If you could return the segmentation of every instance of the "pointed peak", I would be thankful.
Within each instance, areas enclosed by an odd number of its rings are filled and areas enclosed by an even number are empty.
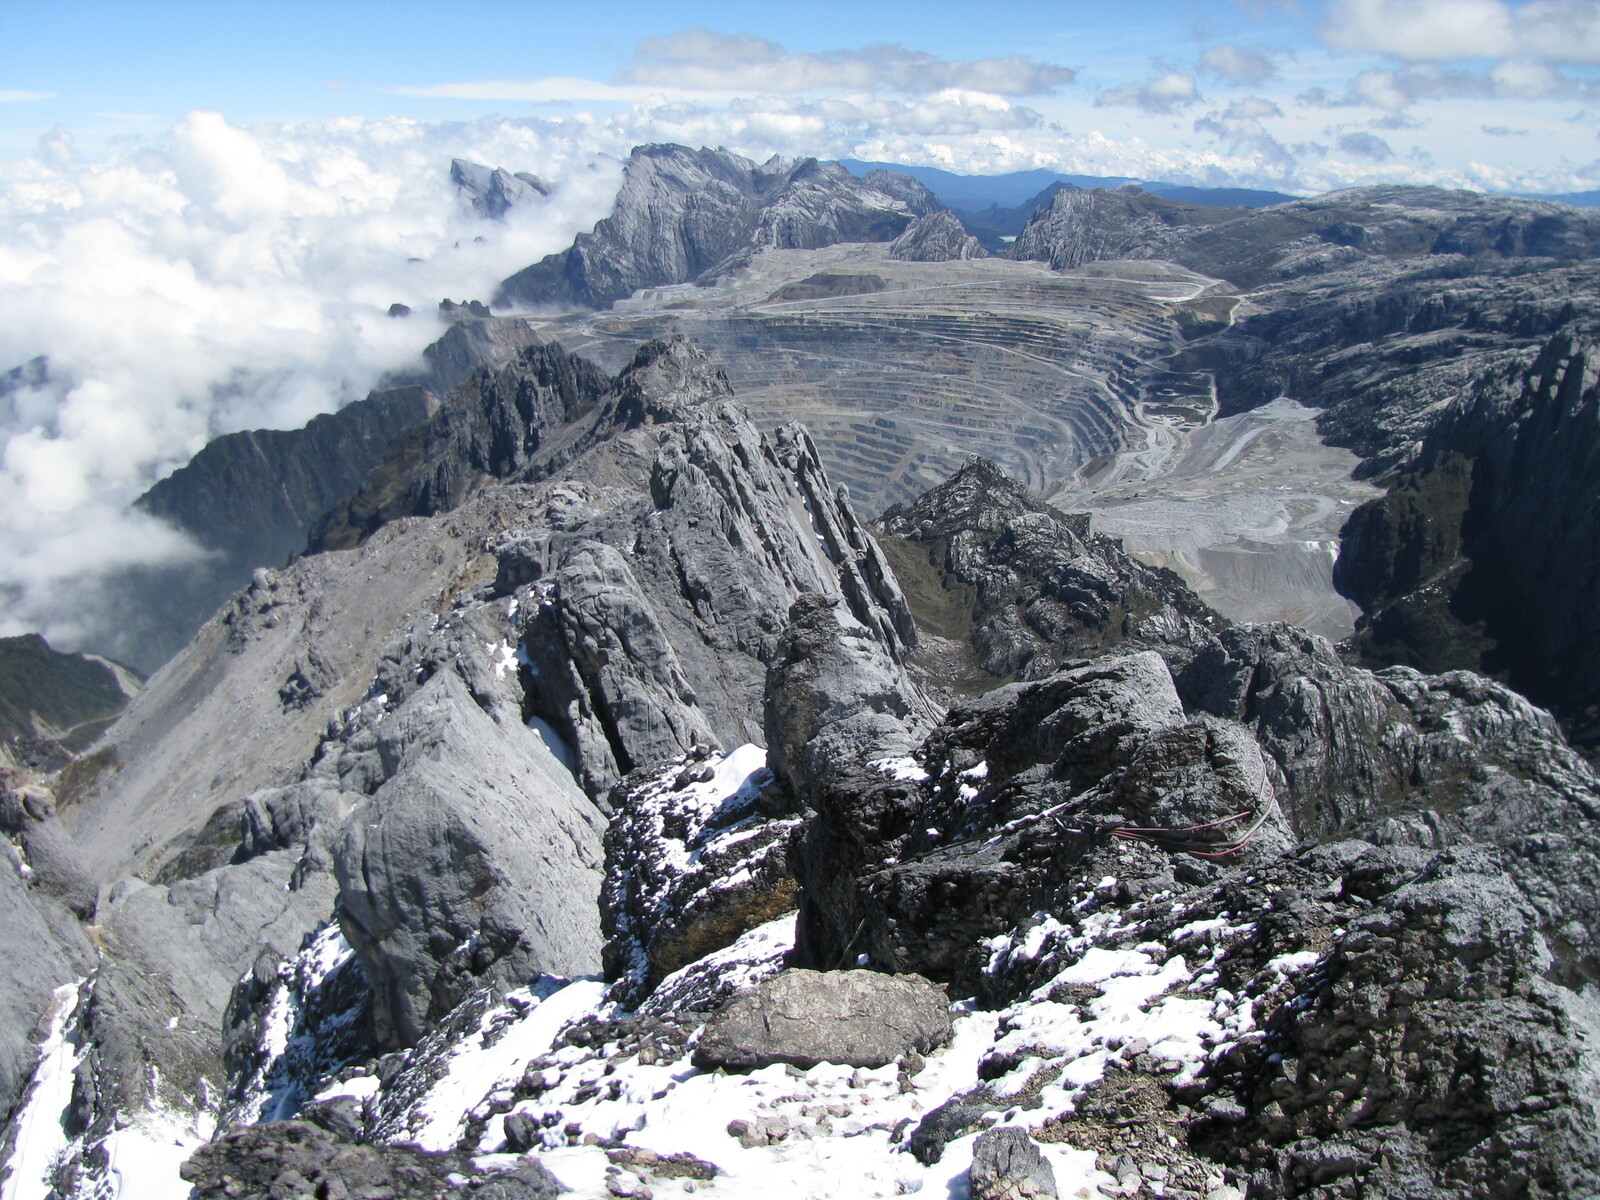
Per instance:
[[[898,505],[886,511],[879,523],[886,532],[920,541],[949,536],[964,530],[998,531],[1009,521],[1028,513],[1054,514],[1054,509],[1030,496],[1022,484],[1008,476],[998,464],[974,454],[953,474],[908,507]]]

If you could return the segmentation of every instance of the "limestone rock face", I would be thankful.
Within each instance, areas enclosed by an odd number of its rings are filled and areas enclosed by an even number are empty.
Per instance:
[[[769,669],[765,692],[765,732],[772,769],[804,804],[835,769],[907,753],[938,716],[935,709],[919,692],[878,632],[865,627],[834,597],[811,594],[800,597],[789,610],[789,621]]]
[[[889,508],[877,523],[886,540],[896,542],[896,563],[905,576],[923,578],[922,593],[970,599],[970,606],[945,618],[946,633],[971,644],[981,669],[992,676],[1038,678],[1053,672],[1067,659],[1122,648],[1152,648],[1181,664],[1224,623],[1173,572],[1146,566],[1125,554],[1116,540],[1092,534],[1087,517],[1064,514],[1031,496],[990,461],[976,458],[912,505]]]
[[[375,994],[374,1017],[377,1036],[386,1045],[409,1045],[480,982],[512,983],[542,973],[570,976],[594,972],[600,964],[597,913],[600,821],[592,805],[547,747],[517,724],[510,737],[472,700],[458,676],[443,671],[418,690],[379,728],[376,751],[386,777],[351,815],[335,857],[342,929],[360,957]]]
[[[1130,185],[1110,191],[1063,188],[1033,214],[1011,249],[1011,257],[1049,262],[1060,271],[1100,259],[1167,258],[1246,289],[1294,277],[1336,271],[1374,259],[1404,260],[1424,256],[1460,255],[1477,258],[1543,257],[1568,262],[1592,257],[1600,243],[1600,222],[1586,211],[1551,202],[1422,188],[1379,186],[1347,189],[1258,209],[1200,207],[1167,200]]]
[[[970,236],[955,214],[945,211],[919,217],[889,246],[889,257],[904,261],[923,262],[938,262],[981,257],[986,255],[975,237]]]
[[[712,1019],[695,1050],[695,1063],[704,1069],[752,1070],[782,1062],[805,1069],[824,1062],[864,1068],[882,1067],[909,1053],[927,1053],[949,1041],[951,1022],[945,995],[922,979],[855,970],[822,972],[796,969],[781,974],[736,997]]]
[[[1037,208],[1011,248],[1011,258],[1047,261],[1056,270],[1069,270],[1097,260],[1175,257],[1187,228],[1214,223],[1230,211],[1195,207],[1162,199],[1131,185],[1111,191],[1064,188],[1055,193],[1048,207]]]
[[[1600,670],[1591,623],[1596,604],[1593,513],[1600,453],[1595,431],[1599,394],[1596,347],[1569,328],[1551,338],[1526,369],[1488,375],[1438,418],[1417,460],[1384,498],[1356,511],[1347,526],[1334,581],[1366,609],[1355,643],[1367,662],[1396,662],[1426,670],[1471,669],[1498,675],[1567,719],[1586,741],[1600,730],[1588,713],[1600,699]]]
[[[501,220],[509,209],[549,195],[551,189],[538,176],[527,172],[512,173],[502,168],[493,168],[461,159],[453,159],[450,168],[450,178],[460,194],[480,216]]]
[[[886,180],[882,191],[870,180],[858,180],[839,164],[775,159],[759,166],[725,150],[693,150],[672,144],[637,147],[626,165],[623,184],[612,214],[567,249],[509,277],[502,286],[501,302],[603,308],[643,288],[688,283],[728,271],[755,249],[811,249],[840,242],[889,241],[903,233],[914,217],[938,210],[938,203],[922,186],[902,177]]]

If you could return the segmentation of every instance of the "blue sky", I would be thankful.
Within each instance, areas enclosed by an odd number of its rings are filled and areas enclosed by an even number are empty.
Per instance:
[[[1595,96],[1600,47],[1600,4],[1593,0],[1163,0],[1140,3],[1011,3],[996,11],[967,3],[611,3],[588,5],[533,3],[65,3],[41,5],[4,0],[0,70],[0,158],[26,158],[57,124],[72,133],[78,152],[97,156],[159,135],[193,109],[217,110],[235,124],[396,115],[427,122],[470,121],[491,113],[512,119],[561,121],[585,111],[642,137],[704,132],[740,149],[912,159],[980,172],[1028,165],[1306,190],[1383,178],[1567,191],[1600,185]],[[1013,59],[1069,69],[1071,81],[1036,90],[1020,84],[974,121],[972,104],[936,104],[882,72],[848,80],[788,68],[835,65],[887,45],[941,64]],[[650,55],[694,30],[726,39],[689,55]],[[717,68],[739,38],[768,47],[746,70]]]

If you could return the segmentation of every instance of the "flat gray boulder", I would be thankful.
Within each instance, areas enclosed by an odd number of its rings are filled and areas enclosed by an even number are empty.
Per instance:
[[[694,1064],[702,1069],[752,1070],[780,1063],[806,1068],[825,1062],[869,1069],[884,1066],[911,1052],[926,1053],[948,1042],[953,1032],[946,994],[919,976],[895,976],[864,970],[822,972],[794,968],[734,997],[709,1023],[694,1054]]]

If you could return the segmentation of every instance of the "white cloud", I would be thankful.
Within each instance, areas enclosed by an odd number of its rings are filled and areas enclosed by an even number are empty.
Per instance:
[[[1237,86],[1257,87],[1277,77],[1278,69],[1271,56],[1263,50],[1244,48],[1232,43],[1225,43],[1205,49],[1200,59],[1200,69]]]
[[[1372,162],[1383,162],[1393,157],[1394,152],[1387,142],[1373,134],[1365,132],[1353,132],[1341,136],[1338,141],[1338,150]]]
[[[1250,156],[1257,165],[1257,171],[1287,178],[1297,166],[1297,158],[1273,136],[1262,123],[1265,119],[1282,117],[1283,113],[1277,104],[1263,97],[1251,96],[1234,102],[1220,112],[1214,111],[1194,122],[1195,132],[1208,134],[1229,145],[1234,154]]]
[[[0,103],[23,103],[51,99],[55,97],[55,93],[10,89],[0,89]]]
[[[611,102],[634,103],[659,97],[698,96],[700,91],[692,89],[671,89],[610,83],[577,77],[548,77],[535,80],[497,80],[469,81],[421,86],[399,86],[391,89],[398,94],[426,98],[543,103],[552,102]]]
[[[69,647],[92,633],[96,614],[62,597],[93,594],[95,573],[120,565],[193,553],[179,538],[123,510],[125,503],[219,432],[248,427],[292,427],[366,393],[386,372],[408,367],[442,329],[430,315],[441,298],[488,298],[500,277],[568,243],[576,230],[604,213],[617,185],[616,165],[593,171],[595,141],[497,121],[449,126],[361,118],[246,129],[196,111],[154,142],[97,165],[79,161],[64,130],[46,135],[38,158],[0,167],[0,372],[43,354],[50,360],[50,378],[0,398],[0,634],[34,629]],[[446,175],[455,154],[537,173],[562,185],[554,198],[503,223],[480,221],[459,201]],[[411,320],[391,320],[385,312],[397,300],[418,310]]]
[[[1600,63],[1600,0],[1537,0],[1514,7],[1503,0],[1334,0],[1322,35],[1333,48],[1380,53],[1411,61],[1448,61],[1511,58],[1547,59],[1565,63]]]
[[[700,90],[795,94],[834,90],[873,92],[884,90],[920,96],[955,89],[1009,96],[1048,95],[1074,80],[1073,69],[1016,55],[970,60],[948,60],[893,44],[878,44],[859,50],[796,53],[769,39],[744,34],[726,35],[698,27],[673,35],[643,38],[637,45],[633,65],[617,74],[618,83],[657,85]]]
[[[1274,102],[1265,98],[1253,96],[1233,102],[1223,113],[1224,118],[1230,120],[1258,120],[1283,116],[1282,109]]]
[[[1427,63],[1410,65],[1400,69],[1370,68],[1357,75],[1339,95],[1331,94],[1321,88],[1313,88],[1299,96],[1300,101],[1315,107],[1361,106],[1378,107],[1395,114],[1421,100],[1473,98],[1528,100],[1594,95],[1594,84],[1573,80],[1547,63],[1528,60],[1505,60],[1482,72]]]
[[[1198,102],[1200,97],[1195,76],[1182,72],[1172,72],[1153,80],[1126,85],[1103,92],[1095,103],[1105,106],[1125,106],[1137,108],[1147,113],[1168,114]]]

